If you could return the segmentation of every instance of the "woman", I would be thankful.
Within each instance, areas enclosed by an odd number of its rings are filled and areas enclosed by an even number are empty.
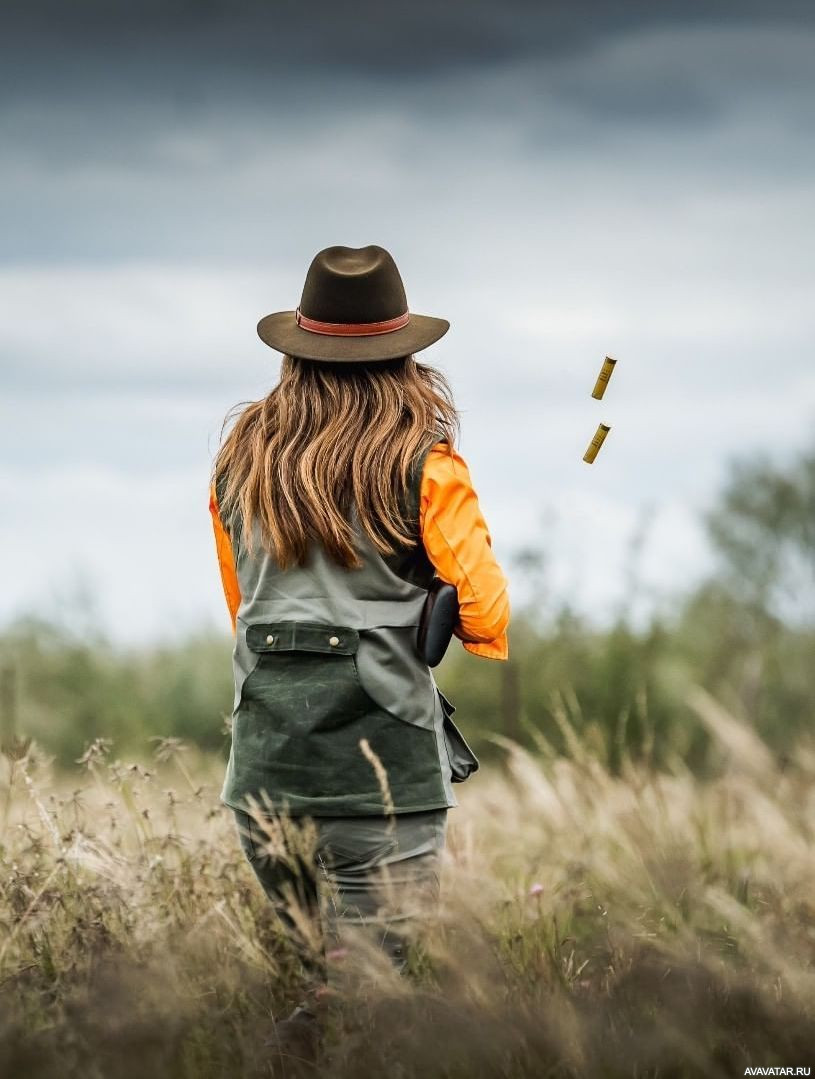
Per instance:
[[[416,362],[413,355],[441,338],[449,322],[409,312],[400,273],[389,253],[377,245],[358,249],[336,246],[320,251],[309,266],[299,309],[267,315],[257,326],[262,341],[284,354],[279,382],[267,396],[240,411],[215,460],[210,502],[222,581],[236,639],[234,654],[235,689],[231,751],[221,798],[234,812],[244,852],[285,925],[296,935],[302,923],[292,905],[317,912],[318,878],[330,885],[329,926],[341,941],[344,927],[365,925],[400,970],[405,966],[404,937],[418,895],[432,902],[438,892],[438,856],[444,844],[447,809],[457,804],[452,786],[479,766],[451,719],[452,710],[417,647],[417,629],[434,575],[455,586],[460,604],[455,634],[474,655],[506,660],[509,610],[506,584],[463,459],[454,448],[459,424],[449,387],[440,372]],[[288,831],[264,823],[258,804],[270,820],[311,818],[316,836],[311,857],[279,844]],[[304,1005],[290,1021],[309,1021],[314,1013]]]

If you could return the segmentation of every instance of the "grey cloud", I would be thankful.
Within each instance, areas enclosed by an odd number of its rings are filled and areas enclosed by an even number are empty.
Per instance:
[[[755,22],[765,26],[812,21],[812,7],[804,0],[777,0],[770,12],[763,0],[630,0],[613,4],[600,0],[573,0],[568,4],[535,0],[450,0],[442,5],[435,0],[399,0],[384,7],[378,0],[360,0],[347,4],[315,0],[306,6],[290,1],[271,5],[265,0],[142,0],[137,6],[109,0],[76,0],[67,12],[63,0],[12,0],[3,5],[7,31],[11,39],[37,36],[40,42],[81,43],[102,53],[117,43],[136,49],[144,45],[157,57],[180,45],[192,55],[209,50],[214,58],[239,60],[242,67],[295,67],[305,62],[319,62],[331,68],[357,67],[384,78],[413,73],[423,74],[439,65],[476,64],[517,56],[562,54],[597,39],[638,28],[695,24],[729,26]]]
[[[351,5],[319,0],[308,5],[247,0],[242,3],[152,0],[134,5],[98,0],[79,0],[68,7],[60,0],[18,0],[4,5],[4,32],[0,45],[0,93],[47,101],[57,89],[91,102],[158,97],[170,107],[207,106],[242,95],[260,102],[296,86],[288,107],[297,112],[317,97],[326,107],[347,82],[364,78],[368,91],[395,83],[405,85],[528,60],[543,62],[573,56],[627,34],[692,27],[731,29],[813,26],[812,6],[800,0],[780,0],[770,9],[760,0],[711,3],[701,0],[607,3],[602,0],[573,0],[568,4],[521,0],[499,3],[494,0],[414,0],[383,5],[377,0],[363,0]]]
[[[506,190],[533,204],[536,186],[546,213],[546,191],[580,168],[602,170],[611,189],[624,185],[623,206],[636,196],[650,206],[660,196],[667,204],[695,188],[707,192],[809,180],[815,148],[801,133],[812,126],[815,76],[810,60],[814,34],[748,29],[685,30],[643,32],[606,42],[581,56],[541,65],[534,60],[456,78],[447,76],[406,86],[382,85],[374,97],[358,79],[327,97],[326,82],[290,109],[288,97],[256,99],[249,93],[203,107],[136,98],[112,102],[102,95],[87,107],[67,94],[44,104],[22,100],[0,109],[0,136],[6,157],[1,214],[5,262],[118,257],[267,260],[271,249],[281,261],[330,242],[343,242],[342,230],[367,220],[397,237],[414,229],[410,217],[420,206],[425,227],[442,236],[467,214],[484,229],[507,218]],[[325,242],[327,223],[337,232]]]

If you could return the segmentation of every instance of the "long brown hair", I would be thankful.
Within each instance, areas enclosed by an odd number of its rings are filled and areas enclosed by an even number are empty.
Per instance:
[[[405,500],[411,463],[422,448],[442,439],[454,448],[459,432],[459,419],[449,384],[441,372],[408,356],[374,363],[328,363],[283,356],[279,382],[265,398],[233,408],[223,427],[235,421],[220,447],[214,465],[214,480],[218,483],[221,514],[228,528],[238,520],[249,550],[252,546],[253,522],[258,521],[262,544],[283,568],[305,563],[310,540],[319,540],[333,560],[348,569],[361,566],[348,513],[355,503],[360,523],[378,551],[385,556],[416,541],[406,517]]]

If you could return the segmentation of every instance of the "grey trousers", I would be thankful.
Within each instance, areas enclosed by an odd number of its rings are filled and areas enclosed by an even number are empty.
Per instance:
[[[334,981],[332,956],[341,960],[360,934],[387,955],[398,971],[403,971],[407,960],[406,943],[435,908],[439,893],[439,857],[446,840],[447,808],[397,815],[391,818],[366,816],[310,818],[304,829],[296,820],[280,821],[266,817],[263,824],[242,811],[234,811],[243,851],[310,973],[322,979],[327,971],[329,982]],[[320,925],[321,949],[315,949],[309,938],[308,926]]]

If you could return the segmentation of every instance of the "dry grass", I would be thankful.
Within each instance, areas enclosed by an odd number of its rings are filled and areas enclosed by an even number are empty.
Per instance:
[[[542,752],[535,759],[508,744],[506,769],[479,775],[462,790],[462,807],[452,813],[441,912],[405,980],[382,974],[369,989],[335,1007],[319,1067],[280,1061],[263,1044],[272,1020],[299,999],[299,969],[239,848],[231,815],[217,804],[221,766],[164,742],[152,767],[112,762],[104,744],[90,749],[81,783],[53,777],[35,750],[3,764],[11,787],[0,794],[4,870],[0,891],[0,1074],[26,1078],[81,1075],[87,1079],[293,1075],[439,1077],[743,1075],[747,1066],[815,1066],[815,754],[803,746],[782,771],[754,736],[699,690],[691,703],[729,755],[723,775],[702,785],[677,760],[668,774],[628,764],[619,777],[610,774],[574,739],[569,759]]]

